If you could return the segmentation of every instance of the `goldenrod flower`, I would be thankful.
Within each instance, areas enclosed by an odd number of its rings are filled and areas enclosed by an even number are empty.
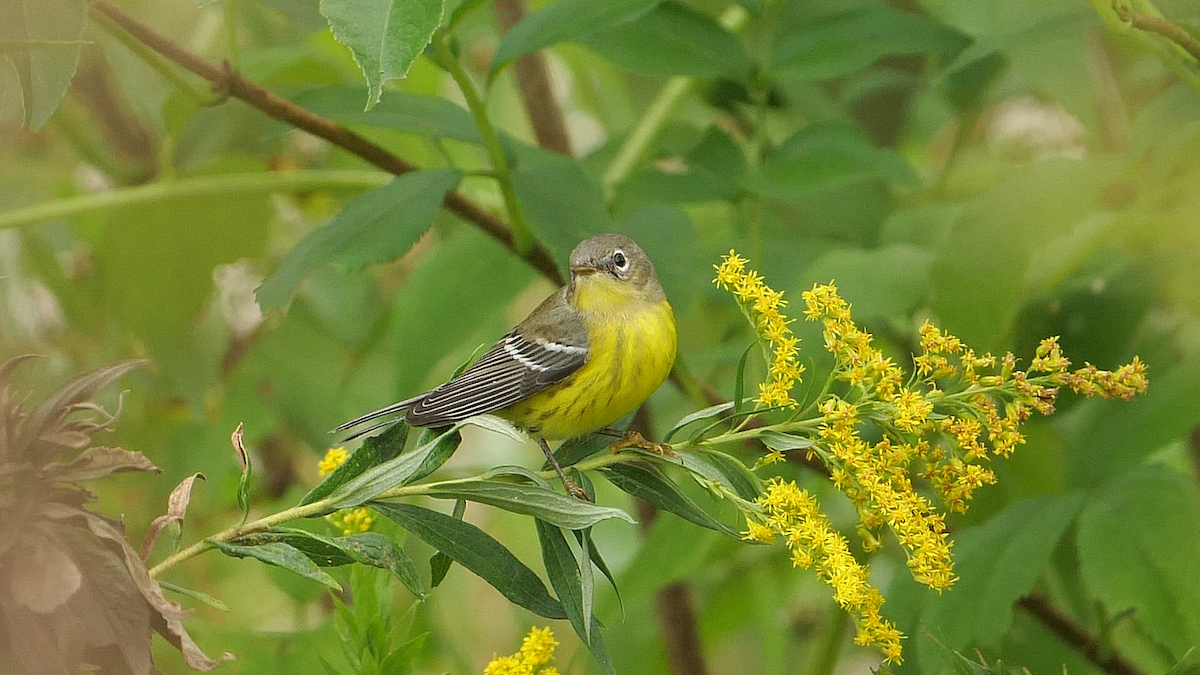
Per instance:
[[[851,554],[847,540],[835,530],[810,494],[798,488],[796,483],[772,479],[756,503],[763,511],[763,522],[757,522],[752,518],[747,520],[748,533],[746,538],[766,542],[773,540],[776,535],[781,536],[790,551],[793,564],[798,567],[813,568],[822,579],[833,588],[835,601],[843,608],[855,615],[858,628],[856,643],[863,645],[876,645],[882,650],[888,662],[900,662],[902,634],[879,615],[879,608],[883,601],[882,596],[869,584],[867,571]]]
[[[323,478],[333,472],[339,466],[346,461],[349,455],[344,447],[330,448],[318,465],[319,476]]]
[[[759,394],[755,401],[763,407],[795,407],[799,404],[791,397],[791,391],[800,380],[804,368],[796,358],[798,342],[788,325],[791,321],[780,310],[788,305],[782,292],[771,289],[757,272],[746,269],[748,261],[731,249],[720,265],[714,265],[716,272],[714,282],[718,287],[732,291],[758,334],[771,348],[767,359],[769,368],[766,381],[759,384]]]
[[[509,656],[496,656],[485,666],[484,675],[558,675],[557,667],[547,664],[554,659],[554,653],[558,643],[549,627],[539,629],[534,627],[524,639],[521,648],[516,654]]]

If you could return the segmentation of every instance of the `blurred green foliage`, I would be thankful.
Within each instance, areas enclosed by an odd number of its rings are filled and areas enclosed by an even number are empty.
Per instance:
[[[30,351],[50,356],[42,368],[21,371],[37,392],[108,360],[146,355],[155,366],[130,375],[116,445],[141,451],[164,470],[160,478],[122,477],[101,486],[99,511],[123,515],[130,533],[143,533],[178,482],[200,470],[183,539],[188,542],[236,523],[241,467],[227,439],[239,422],[254,460],[252,516],[294,505],[317,481],[316,466],[337,423],[439,383],[480,345],[498,337],[553,289],[532,265],[440,205],[451,188],[510,221],[481,133],[452,80],[423,51],[435,27],[451,25],[450,47],[482,92],[529,229],[561,267],[575,242],[604,230],[633,235],[653,257],[678,317],[682,363],[727,398],[750,333],[731,301],[711,285],[711,264],[734,246],[793,301],[815,282],[834,280],[884,351],[906,364],[927,317],[976,348],[1030,359],[1039,338],[1057,334],[1071,359],[1108,369],[1138,353],[1150,368],[1150,393],[1131,403],[1060,398],[1060,415],[1030,422],[1027,444],[994,465],[1001,482],[982,491],[971,514],[953,519],[959,584],[941,595],[912,583],[893,544],[870,556],[886,613],[908,636],[899,673],[1006,672],[1003,663],[1041,673],[1101,671],[1017,602],[1034,591],[1147,673],[1166,672],[1200,643],[1200,77],[1196,57],[1159,34],[1133,27],[1105,2],[832,0],[539,2],[505,35],[489,2],[260,0],[124,2],[120,6],[174,40],[421,167],[394,180],[346,150],[281,124],[173,66],[133,52],[76,0],[5,0],[0,18],[0,360]],[[536,617],[455,566],[422,603],[374,568],[328,570],[356,603],[272,568],[210,554],[171,570],[166,579],[227,603],[227,615],[198,602],[189,629],[203,648],[237,654],[220,672],[480,672],[493,653],[511,654]],[[674,581],[687,581],[711,673],[863,673],[879,656],[851,645],[843,616],[813,575],[793,570],[782,550],[742,545],[667,513],[641,529],[609,519],[590,530],[622,593],[598,585],[594,624],[602,622],[616,673],[668,673],[667,651],[651,594]],[[511,61],[542,48],[564,119],[575,158],[539,149]],[[465,517],[523,560],[539,560],[539,536],[526,517],[472,504]],[[504,463],[531,466],[537,451],[476,433],[441,471],[466,476]],[[778,470],[819,496],[838,526],[852,527],[854,510],[821,477],[792,464]],[[651,428],[661,433],[701,405],[668,384],[650,400]],[[1131,12],[1164,14],[1195,41],[1200,19],[1194,2],[1135,0]],[[795,323],[813,382],[829,367],[817,326]],[[559,664],[564,672],[600,672],[563,623]],[[185,672],[179,656],[164,645],[155,658],[163,672]],[[598,502],[633,506],[623,492],[598,481]],[[412,536],[401,555],[423,561],[433,549]],[[673,504],[705,498],[688,482]],[[542,568],[555,590],[571,576]]]

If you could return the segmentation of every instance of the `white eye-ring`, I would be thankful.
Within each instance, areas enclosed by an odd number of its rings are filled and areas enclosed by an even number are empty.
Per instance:
[[[630,262],[622,250],[618,249],[612,255],[613,264],[620,270],[624,271],[628,270]]]

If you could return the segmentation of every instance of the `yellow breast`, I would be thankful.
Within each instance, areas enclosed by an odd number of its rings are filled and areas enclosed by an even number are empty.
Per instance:
[[[589,352],[587,363],[561,382],[505,410],[501,414],[536,436],[548,439],[570,438],[610,425],[633,410],[648,398],[667,377],[674,363],[676,352],[676,332],[672,309],[667,301],[648,302],[626,299],[622,302],[605,301],[593,295],[576,299],[588,332]],[[589,305],[596,305],[611,311],[589,311]]]

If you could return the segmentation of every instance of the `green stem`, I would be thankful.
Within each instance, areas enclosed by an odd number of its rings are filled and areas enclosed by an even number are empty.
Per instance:
[[[533,234],[516,194],[507,157],[498,135],[488,116],[486,103],[468,74],[451,51],[447,33],[441,33],[432,39],[436,61],[455,81],[462,93],[482,138],[495,172],[509,215],[515,249],[523,256],[532,250],[534,242]]]
[[[236,0],[224,0],[224,16],[225,30],[228,42],[229,58],[232,66],[235,71],[239,69],[240,63],[240,59],[239,50],[237,42],[236,19]]]
[[[195,87],[182,73],[177,70],[165,59],[152,49],[131,35],[103,12],[91,11],[89,15],[91,19],[148,65],[183,92],[202,106],[209,106],[220,102],[224,97],[219,94],[208,93]]]
[[[329,510],[333,501],[326,499],[279,512],[254,521],[228,528],[175,553],[149,569],[150,576],[155,577],[189,559],[214,547],[213,541],[228,541],[242,535],[266,530],[275,525],[306,517],[317,515]]]
[[[602,177],[602,186],[610,197],[616,186],[628,178],[636,167],[643,161],[660,135],[670,115],[691,91],[697,80],[693,77],[677,76],[668,79],[630,134],[621,145]],[[736,33],[746,24],[750,15],[741,5],[732,5],[719,17],[719,23],[728,30]]]
[[[299,192],[318,189],[365,190],[386,184],[393,176],[384,172],[361,170],[309,170],[281,173],[269,172],[208,176],[161,182],[40,203],[27,207],[0,213],[0,230],[23,226],[131,205],[187,197],[282,192]]]

